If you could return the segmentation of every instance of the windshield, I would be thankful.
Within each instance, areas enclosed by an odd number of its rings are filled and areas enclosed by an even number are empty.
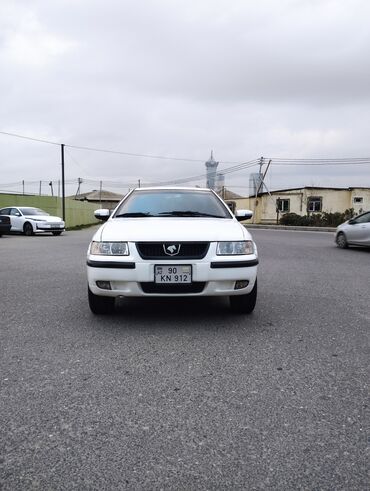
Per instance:
[[[27,216],[36,215],[44,215],[42,216],[48,215],[48,213],[38,208],[28,207],[20,207],[19,209],[22,213],[24,215],[29,215]]]
[[[114,218],[125,217],[131,218],[146,217],[186,217],[231,218],[229,211],[215,195],[209,191],[168,190],[150,190],[146,191],[134,191],[119,207],[114,215]]]

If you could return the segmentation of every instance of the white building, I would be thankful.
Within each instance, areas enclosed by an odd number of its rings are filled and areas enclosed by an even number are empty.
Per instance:
[[[302,216],[317,213],[334,213],[338,212],[342,213],[352,209],[355,216],[369,210],[370,210],[370,188],[360,187],[337,188],[331,187],[305,187],[301,188],[293,188],[271,191],[271,193],[263,192],[258,193],[257,200],[255,195],[245,198],[235,199],[236,209],[242,209],[246,208],[254,211],[254,223],[276,223],[278,213],[280,217],[286,213],[295,213]]]

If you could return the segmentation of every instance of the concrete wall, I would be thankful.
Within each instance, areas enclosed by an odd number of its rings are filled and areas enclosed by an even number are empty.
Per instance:
[[[51,215],[62,217],[62,202],[61,198],[48,196],[22,195],[20,194],[0,194],[0,208],[12,206],[30,206],[40,208],[44,210]],[[95,219],[94,215],[94,211],[99,208],[99,204],[78,201],[66,198],[65,202],[66,222],[66,227],[71,227],[100,223],[100,221]]]
[[[351,193],[351,200],[350,207],[354,209],[355,213],[356,214],[360,214],[366,211],[370,210],[370,189],[368,189],[354,188]],[[363,203],[355,203],[354,197],[355,198],[362,198]]]

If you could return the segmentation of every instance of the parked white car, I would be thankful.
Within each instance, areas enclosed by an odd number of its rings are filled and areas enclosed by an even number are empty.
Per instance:
[[[370,211],[362,214],[345,222],[337,227],[336,232],[335,240],[339,248],[347,248],[349,245],[364,246],[370,247]]]
[[[51,216],[46,212],[38,208],[30,207],[17,207],[13,206],[0,209],[0,215],[9,216],[11,223],[11,232],[18,232],[23,233],[28,236],[42,232],[49,232],[55,235],[59,235],[65,230],[65,222],[59,217]]]
[[[96,314],[107,314],[113,309],[115,298],[119,297],[229,296],[231,308],[237,312],[250,313],[255,307],[257,295],[257,270],[258,258],[256,246],[250,234],[239,221],[252,218],[252,211],[240,210],[234,216],[226,204],[212,190],[196,188],[138,188],[129,193],[120,203],[111,215],[107,209],[96,210],[95,217],[106,221],[95,234],[88,249],[87,260],[88,294],[90,310]]]

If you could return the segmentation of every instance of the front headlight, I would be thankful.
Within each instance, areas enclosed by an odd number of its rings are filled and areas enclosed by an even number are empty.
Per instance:
[[[92,241],[90,247],[90,254],[95,255],[112,255],[114,256],[129,255],[129,250],[127,242],[100,242]]]
[[[223,242],[218,242],[217,247],[217,252],[216,250],[217,255],[248,255],[254,253],[254,246],[252,241],[248,240],[249,241]]]

